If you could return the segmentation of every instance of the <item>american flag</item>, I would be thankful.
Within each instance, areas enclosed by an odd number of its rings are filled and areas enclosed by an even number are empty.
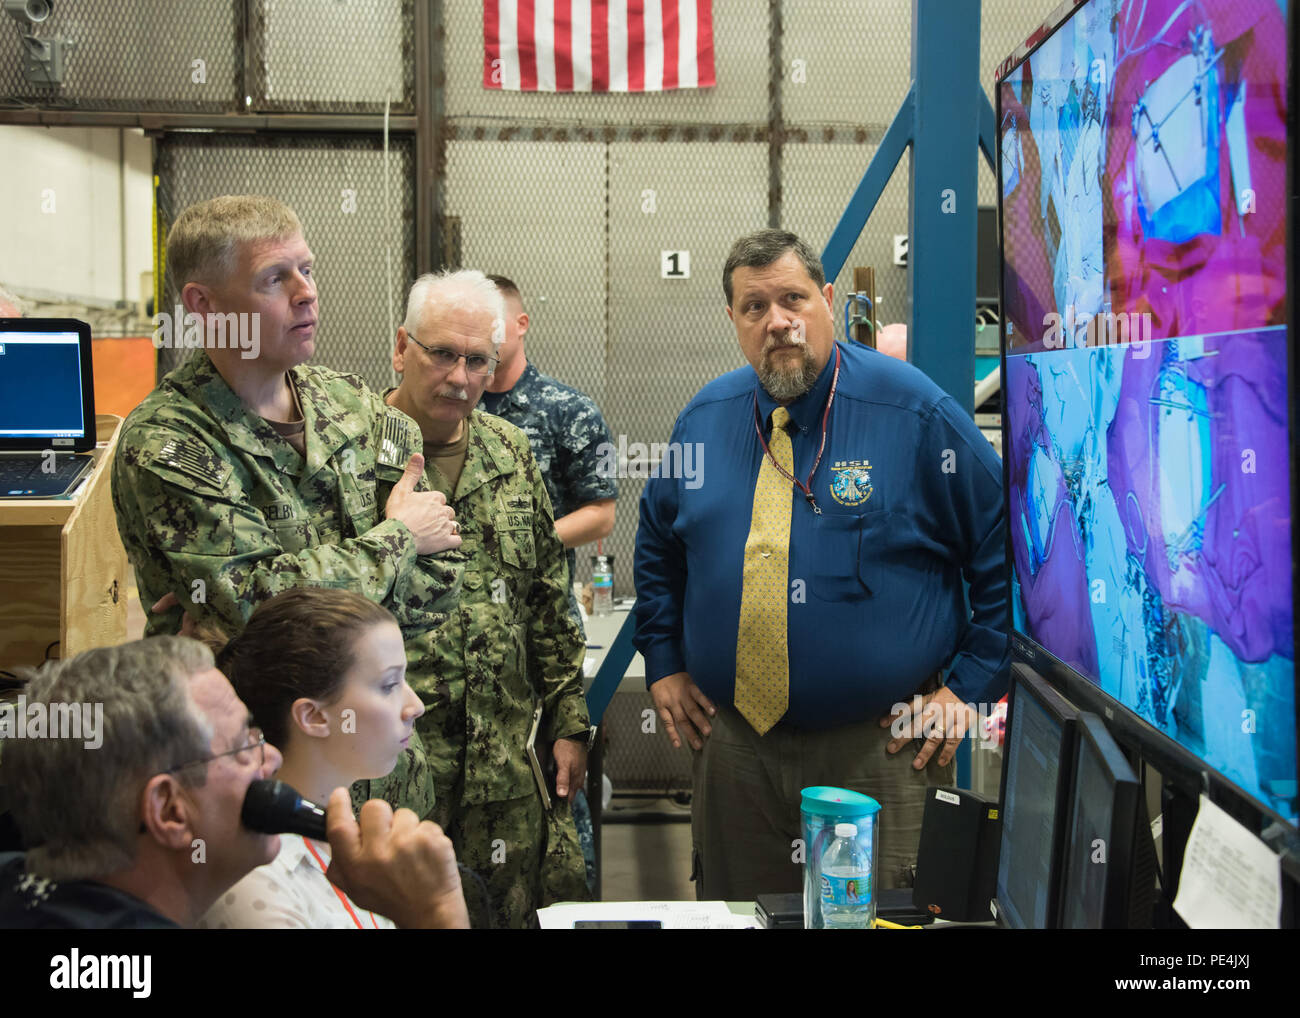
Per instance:
[[[711,0],[484,0],[484,88],[501,90],[556,92],[637,92],[714,86],[715,82],[711,9]]]

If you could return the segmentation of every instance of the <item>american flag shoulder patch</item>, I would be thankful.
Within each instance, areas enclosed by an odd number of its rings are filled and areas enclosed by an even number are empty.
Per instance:
[[[378,459],[381,464],[405,469],[410,454],[407,450],[414,451],[420,449],[420,444],[416,436],[412,434],[415,425],[405,414],[392,408],[387,408],[384,422]]]
[[[224,488],[232,473],[231,465],[202,444],[192,439],[171,437],[165,440],[151,458],[154,464],[166,467],[217,488]]]

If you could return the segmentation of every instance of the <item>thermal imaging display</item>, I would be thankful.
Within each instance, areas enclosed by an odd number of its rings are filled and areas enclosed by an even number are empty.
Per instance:
[[[1004,433],[1015,628],[1272,809],[1296,818],[1296,727],[1287,310],[1287,4],[1278,0],[1089,0],[999,82],[1000,185],[1003,251]]]

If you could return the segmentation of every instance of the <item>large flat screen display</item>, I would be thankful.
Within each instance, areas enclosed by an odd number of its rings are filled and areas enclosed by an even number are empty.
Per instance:
[[[1288,367],[1288,4],[1282,0],[1090,0],[1079,5],[1020,62],[1008,62],[998,83],[1006,472],[1013,625],[1022,634],[1276,813],[1295,820],[1297,774],[1292,531],[1292,429]]]

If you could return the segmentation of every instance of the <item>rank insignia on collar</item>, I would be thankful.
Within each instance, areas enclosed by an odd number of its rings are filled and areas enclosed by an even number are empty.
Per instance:
[[[830,489],[832,497],[841,504],[851,506],[861,505],[871,497],[873,490],[870,473],[871,466],[869,462],[861,460],[839,461],[832,465],[832,474]]]

